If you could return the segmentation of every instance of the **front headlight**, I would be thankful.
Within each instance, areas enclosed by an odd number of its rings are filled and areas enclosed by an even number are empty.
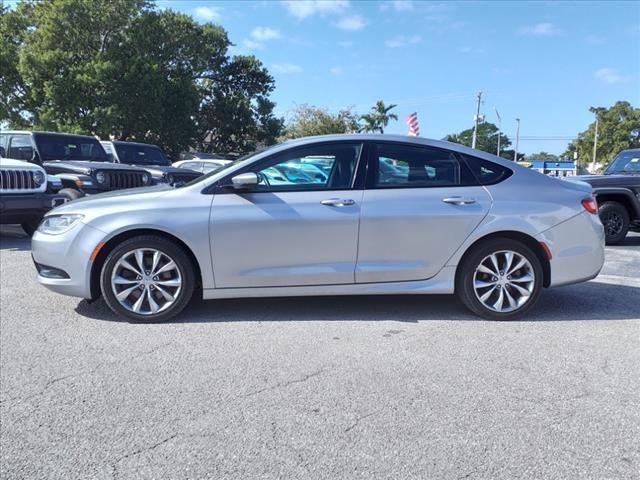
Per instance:
[[[150,180],[150,178],[149,174],[145,173],[144,175],[143,173],[142,180],[143,184],[145,185],[149,184]]]
[[[53,215],[45,217],[37,229],[41,233],[54,235],[63,233],[69,230],[84,217],[83,215],[77,214],[65,214],[61,215]]]
[[[100,171],[96,173],[96,179],[99,184],[104,184],[106,180],[106,176],[104,172]]]
[[[35,171],[33,174],[33,178],[35,185],[39,187],[43,184],[45,180],[45,176],[43,172],[39,171]]]

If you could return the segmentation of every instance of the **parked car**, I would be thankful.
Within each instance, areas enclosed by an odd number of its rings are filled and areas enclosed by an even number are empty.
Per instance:
[[[626,236],[629,230],[639,232],[640,228],[640,149],[631,149],[620,152],[605,170],[602,175],[583,175],[572,178],[591,184],[599,206],[599,215],[605,229],[606,245],[614,245],[620,243]]]
[[[5,146],[7,157],[34,163],[41,165],[49,175],[55,175],[61,179],[64,188],[59,192],[72,200],[86,195],[128,188],[147,186],[153,183],[151,175],[143,169],[121,164],[115,164],[110,161],[99,141],[93,137],[61,133],[21,131],[2,131],[0,135],[0,144]]]
[[[207,299],[251,297],[360,294],[456,294],[472,312],[490,319],[510,319],[526,313],[535,303],[543,288],[585,281],[598,275],[604,261],[604,233],[589,184],[558,181],[490,154],[456,144],[413,137],[357,134],[306,138],[277,145],[181,187],[157,186],[127,195],[114,194],[74,201],[47,215],[33,238],[32,251],[40,284],[62,294],[92,299],[102,295],[115,314],[137,321],[164,321],[180,312],[197,292]],[[281,176],[278,184],[265,181],[265,173],[282,165],[319,156],[329,158],[332,165],[327,181],[298,183]],[[381,182],[381,165],[388,158],[408,166],[404,175]]]
[[[46,212],[66,202],[67,198],[63,195],[56,193],[63,185],[54,177],[50,183],[47,175],[42,167],[22,161],[4,158],[4,147],[0,146],[0,224],[20,224],[27,234],[32,235]]]
[[[173,164],[174,167],[190,169],[206,174],[219,169],[233,163],[233,160],[219,159],[202,159],[198,160],[181,160]]]
[[[171,185],[181,182],[188,182],[202,175],[202,172],[186,168],[179,168],[172,166],[170,161],[162,150],[162,149],[155,145],[134,142],[114,141],[100,141],[111,161],[122,164],[132,165],[146,170],[152,177],[155,183],[167,183]]]

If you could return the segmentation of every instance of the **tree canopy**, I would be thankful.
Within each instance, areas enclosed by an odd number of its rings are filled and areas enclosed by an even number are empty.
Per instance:
[[[296,108],[282,138],[287,139],[318,135],[352,133],[358,131],[358,125],[359,117],[349,108],[340,111],[336,114],[329,113],[326,109],[324,109],[304,104]]]
[[[387,106],[382,100],[378,100],[369,113],[362,115],[360,118],[363,124],[359,131],[375,133],[378,132],[382,134],[384,133],[384,129],[388,124],[390,120],[398,120],[398,116],[394,113],[389,112],[398,105],[392,104]]]
[[[478,125],[476,149],[496,155],[498,148],[498,135],[499,129],[494,123],[484,122]],[[473,127],[456,134],[446,135],[445,140],[471,147],[473,134]],[[500,133],[500,156],[513,160],[514,151],[507,148],[511,145],[511,141],[504,133]]]
[[[619,101],[610,107],[592,107],[588,109],[598,117],[597,162],[607,164],[623,149],[640,148],[640,108],[634,108],[628,101]],[[577,152],[578,164],[584,166],[592,161],[595,132],[595,118],[585,131],[579,133],[576,139],[569,144],[564,156],[574,159],[574,152]]]
[[[557,155],[542,151],[538,153],[536,153],[530,154],[526,156],[526,160],[529,161],[556,161],[562,158]]]
[[[13,9],[0,7],[0,67],[3,73],[0,82],[0,121],[12,126],[98,135],[103,138],[144,141],[158,144],[174,154],[192,145],[210,151],[243,153],[264,144],[274,143],[284,123],[273,115],[274,103],[268,98],[274,88],[274,81],[260,61],[252,56],[228,56],[228,49],[231,45],[225,30],[218,25],[197,23],[189,16],[167,9],[157,10],[153,3],[143,0],[50,0],[46,2],[21,2]]]

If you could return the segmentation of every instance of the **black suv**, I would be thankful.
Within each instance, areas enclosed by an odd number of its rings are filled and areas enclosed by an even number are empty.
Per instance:
[[[170,161],[161,149],[156,145],[132,142],[118,141],[101,141],[102,145],[112,161],[117,163],[133,165],[144,169],[151,174],[155,183],[166,183],[171,185],[188,182],[202,175],[202,173],[189,169],[184,168],[172,167]]]
[[[70,199],[78,198],[86,194],[92,194],[127,188],[141,187],[154,184],[151,175],[145,170],[127,165],[115,164],[110,160],[97,138],[88,136],[49,132],[5,131],[0,133],[7,146],[7,151],[11,150],[18,159],[42,165],[47,174],[56,176],[61,179],[64,188],[59,192]]]
[[[640,149],[633,149],[620,152],[605,170],[602,175],[587,175],[574,177],[592,185],[599,207],[599,216],[605,228],[606,240],[606,245],[614,245],[623,240],[629,230],[640,231]]]

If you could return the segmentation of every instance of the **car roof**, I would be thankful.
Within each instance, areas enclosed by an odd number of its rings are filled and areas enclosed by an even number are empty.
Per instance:
[[[130,145],[148,147],[159,148],[161,148],[156,145],[152,144],[138,142],[122,141],[112,141],[109,140],[105,141],[101,141],[101,143],[111,143],[115,145]]]
[[[37,131],[27,130],[0,130],[0,133],[7,134],[42,134],[58,136],[62,137],[67,136],[80,137],[94,140],[98,140],[96,137],[89,135],[78,134],[62,132]]]

